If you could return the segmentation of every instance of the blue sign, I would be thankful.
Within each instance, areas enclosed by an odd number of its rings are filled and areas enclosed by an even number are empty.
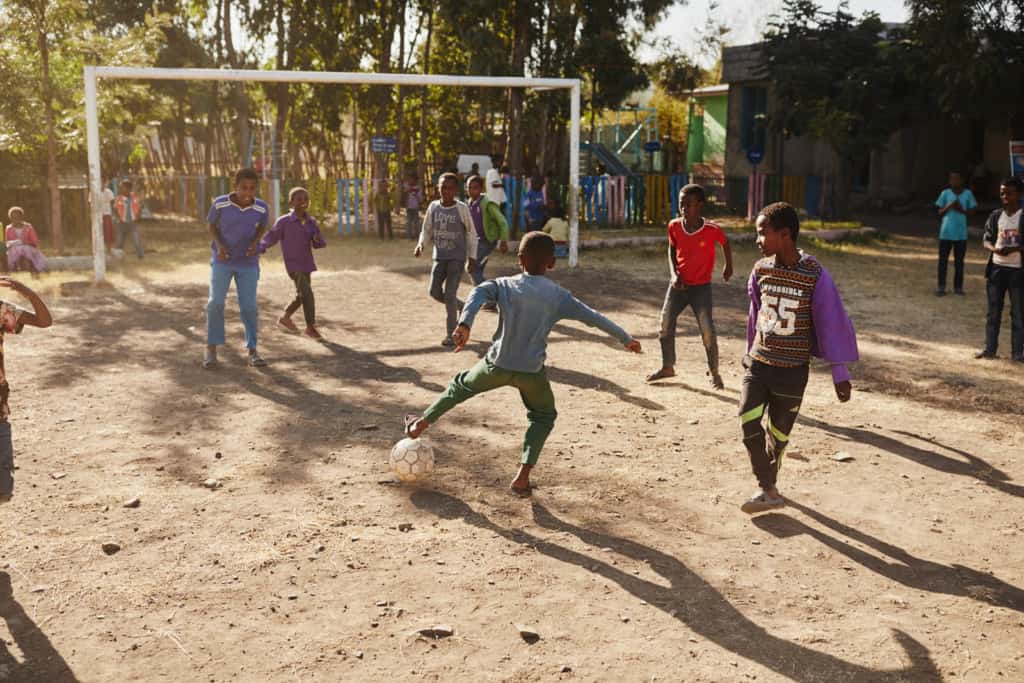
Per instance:
[[[644,144],[643,147],[645,151],[651,153],[656,152],[661,150],[661,145],[659,141],[649,141]]]
[[[398,149],[397,141],[395,137],[387,136],[373,136],[371,139],[371,151],[375,153],[383,153],[387,154],[392,153],[396,153]]]
[[[760,147],[755,146],[747,150],[747,160],[753,165],[757,165],[764,159],[764,150]]]

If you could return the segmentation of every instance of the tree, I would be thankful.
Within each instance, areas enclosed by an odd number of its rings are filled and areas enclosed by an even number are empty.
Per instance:
[[[782,19],[773,22],[766,36],[766,76],[773,82],[775,106],[768,112],[770,128],[786,137],[810,134],[827,142],[838,157],[835,206],[838,216],[845,216],[848,210],[848,196],[856,168],[867,162],[872,151],[883,149],[892,134],[907,122],[907,102],[916,91],[907,80],[908,76],[898,58],[902,50],[883,39],[884,26],[876,14],[868,13],[858,19],[847,13],[844,5],[834,12],[825,12],[811,0],[786,0]]]
[[[910,13],[907,36],[920,55],[924,68],[919,75],[928,80],[940,110],[956,119],[1007,119],[1012,137],[1024,137],[1024,73],[1024,0],[907,0]]]
[[[5,95],[0,101],[0,146],[29,168],[39,169],[48,197],[50,234],[57,252],[64,248],[59,182],[59,165],[62,160],[84,157],[84,116],[81,108],[83,67],[87,63],[151,65],[160,39],[160,19],[151,14],[130,30],[121,33],[102,35],[88,16],[85,4],[77,0],[12,0],[0,7],[0,83]],[[126,85],[104,89],[103,131],[113,136],[131,125],[125,108],[141,104],[138,85]],[[31,39],[25,40],[25,30],[31,31]]]

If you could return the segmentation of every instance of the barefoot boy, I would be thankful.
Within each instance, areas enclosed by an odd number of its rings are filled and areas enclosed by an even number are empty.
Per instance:
[[[723,281],[729,281],[733,272],[732,255],[729,240],[719,226],[704,219],[701,214],[705,203],[705,193],[701,185],[689,184],[680,189],[679,206],[681,216],[668,224],[669,249],[668,254],[671,276],[662,311],[659,339],[662,353],[662,368],[646,377],[648,382],[675,376],[674,366],[676,361],[675,342],[677,319],[688,305],[692,308],[707,356],[709,382],[715,389],[722,389],[724,385],[719,373],[717,336],[713,321],[711,280],[715,262],[715,244],[721,244],[725,260],[725,266],[722,272]]]
[[[327,247],[316,220],[308,214],[309,194],[305,188],[295,186],[289,193],[289,206],[292,210],[278,219],[271,230],[262,238],[259,250],[261,254],[280,241],[282,253],[288,275],[295,283],[296,295],[277,322],[287,331],[297,333],[298,329],[291,317],[301,305],[306,325],[305,336],[319,340],[321,336],[316,328],[315,301],[311,285],[311,277],[316,268],[312,250]]]
[[[552,392],[544,368],[547,338],[553,326],[561,319],[577,320],[599,328],[619,340],[628,350],[639,353],[641,344],[613,322],[579,301],[568,291],[546,277],[545,273],[555,265],[554,242],[549,235],[539,232],[529,232],[520,241],[518,257],[523,274],[484,282],[472,291],[453,336],[458,352],[467,344],[475,316],[482,305],[495,302],[501,313],[499,327],[487,355],[469,370],[455,376],[446,391],[419,417],[414,415],[406,417],[406,434],[415,439],[448,411],[475,395],[504,386],[517,387],[527,409],[528,427],[524,442],[521,467],[510,488],[522,496],[530,493],[529,475],[553,426],[557,415]]]
[[[785,506],[776,486],[777,473],[801,404],[808,377],[810,355],[815,355],[830,363],[837,396],[841,402],[849,401],[851,394],[850,376],[845,364],[858,360],[856,336],[837,289],[828,272],[813,258],[798,250],[799,219],[796,210],[789,204],[778,202],[763,208],[756,221],[757,243],[764,257],[755,264],[748,283],[750,306],[748,322],[748,345],[739,411],[746,448],[761,489],[740,507],[743,511],[752,514]],[[767,436],[761,420],[766,413],[767,417]]]
[[[429,294],[432,298],[446,306],[446,332],[441,344],[445,346],[454,346],[452,334],[457,322],[459,311],[463,305],[457,294],[463,271],[471,272],[475,269],[478,240],[468,205],[455,198],[458,187],[458,177],[453,173],[444,173],[439,177],[438,185],[441,198],[432,202],[426,211],[418,244],[413,253],[418,258],[425,248],[433,244],[432,258],[433,262]]]
[[[5,301],[0,301],[0,504],[10,501],[13,493],[14,482],[13,477],[13,450],[10,424],[7,419],[10,413],[8,403],[9,389],[4,366],[3,340],[4,334],[19,334],[25,325],[43,328],[49,327],[52,323],[51,315],[46,305],[34,291],[17,281],[7,277],[0,277],[0,288],[12,290],[27,299],[32,306],[33,312],[25,311]]]

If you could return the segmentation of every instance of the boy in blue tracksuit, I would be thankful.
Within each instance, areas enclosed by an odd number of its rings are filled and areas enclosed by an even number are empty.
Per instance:
[[[416,438],[448,411],[475,395],[505,386],[517,388],[526,407],[529,426],[525,436],[520,470],[510,486],[518,495],[529,495],[531,489],[529,475],[554,424],[557,414],[553,395],[544,369],[548,334],[560,319],[577,320],[598,328],[616,338],[630,351],[639,353],[642,345],[619,326],[575,298],[572,293],[544,276],[555,264],[555,244],[550,235],[540,232],[529,232],[520,241],[518,257],[523,274],[489,281],[477,286],[470,295],[454,333],[455,351],[460,351],[466,345],[477,312],[486,303],[495,303],[501,313],[499,327],[487,355],[472,368],[455,376],[449,386],[421,416],[406,416],[406,435]]]

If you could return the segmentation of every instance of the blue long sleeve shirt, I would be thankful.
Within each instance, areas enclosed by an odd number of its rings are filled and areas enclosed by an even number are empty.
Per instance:
[[[570,292],[546,277],[524,273],[517,276],[497,278],[477,286],[470,294],[459,322],[471,328],[476,315],[483,304],[492,303],[497,305],[500,313],[499,324],[486,358],[498,368],[519,372],[534,373],[542,370],[546,359],[547,339],[554,325],[561,319],[576,320],[597,328],[616,338],[624,345],[633,340],[627,332],[603,315],[581,302]]]

